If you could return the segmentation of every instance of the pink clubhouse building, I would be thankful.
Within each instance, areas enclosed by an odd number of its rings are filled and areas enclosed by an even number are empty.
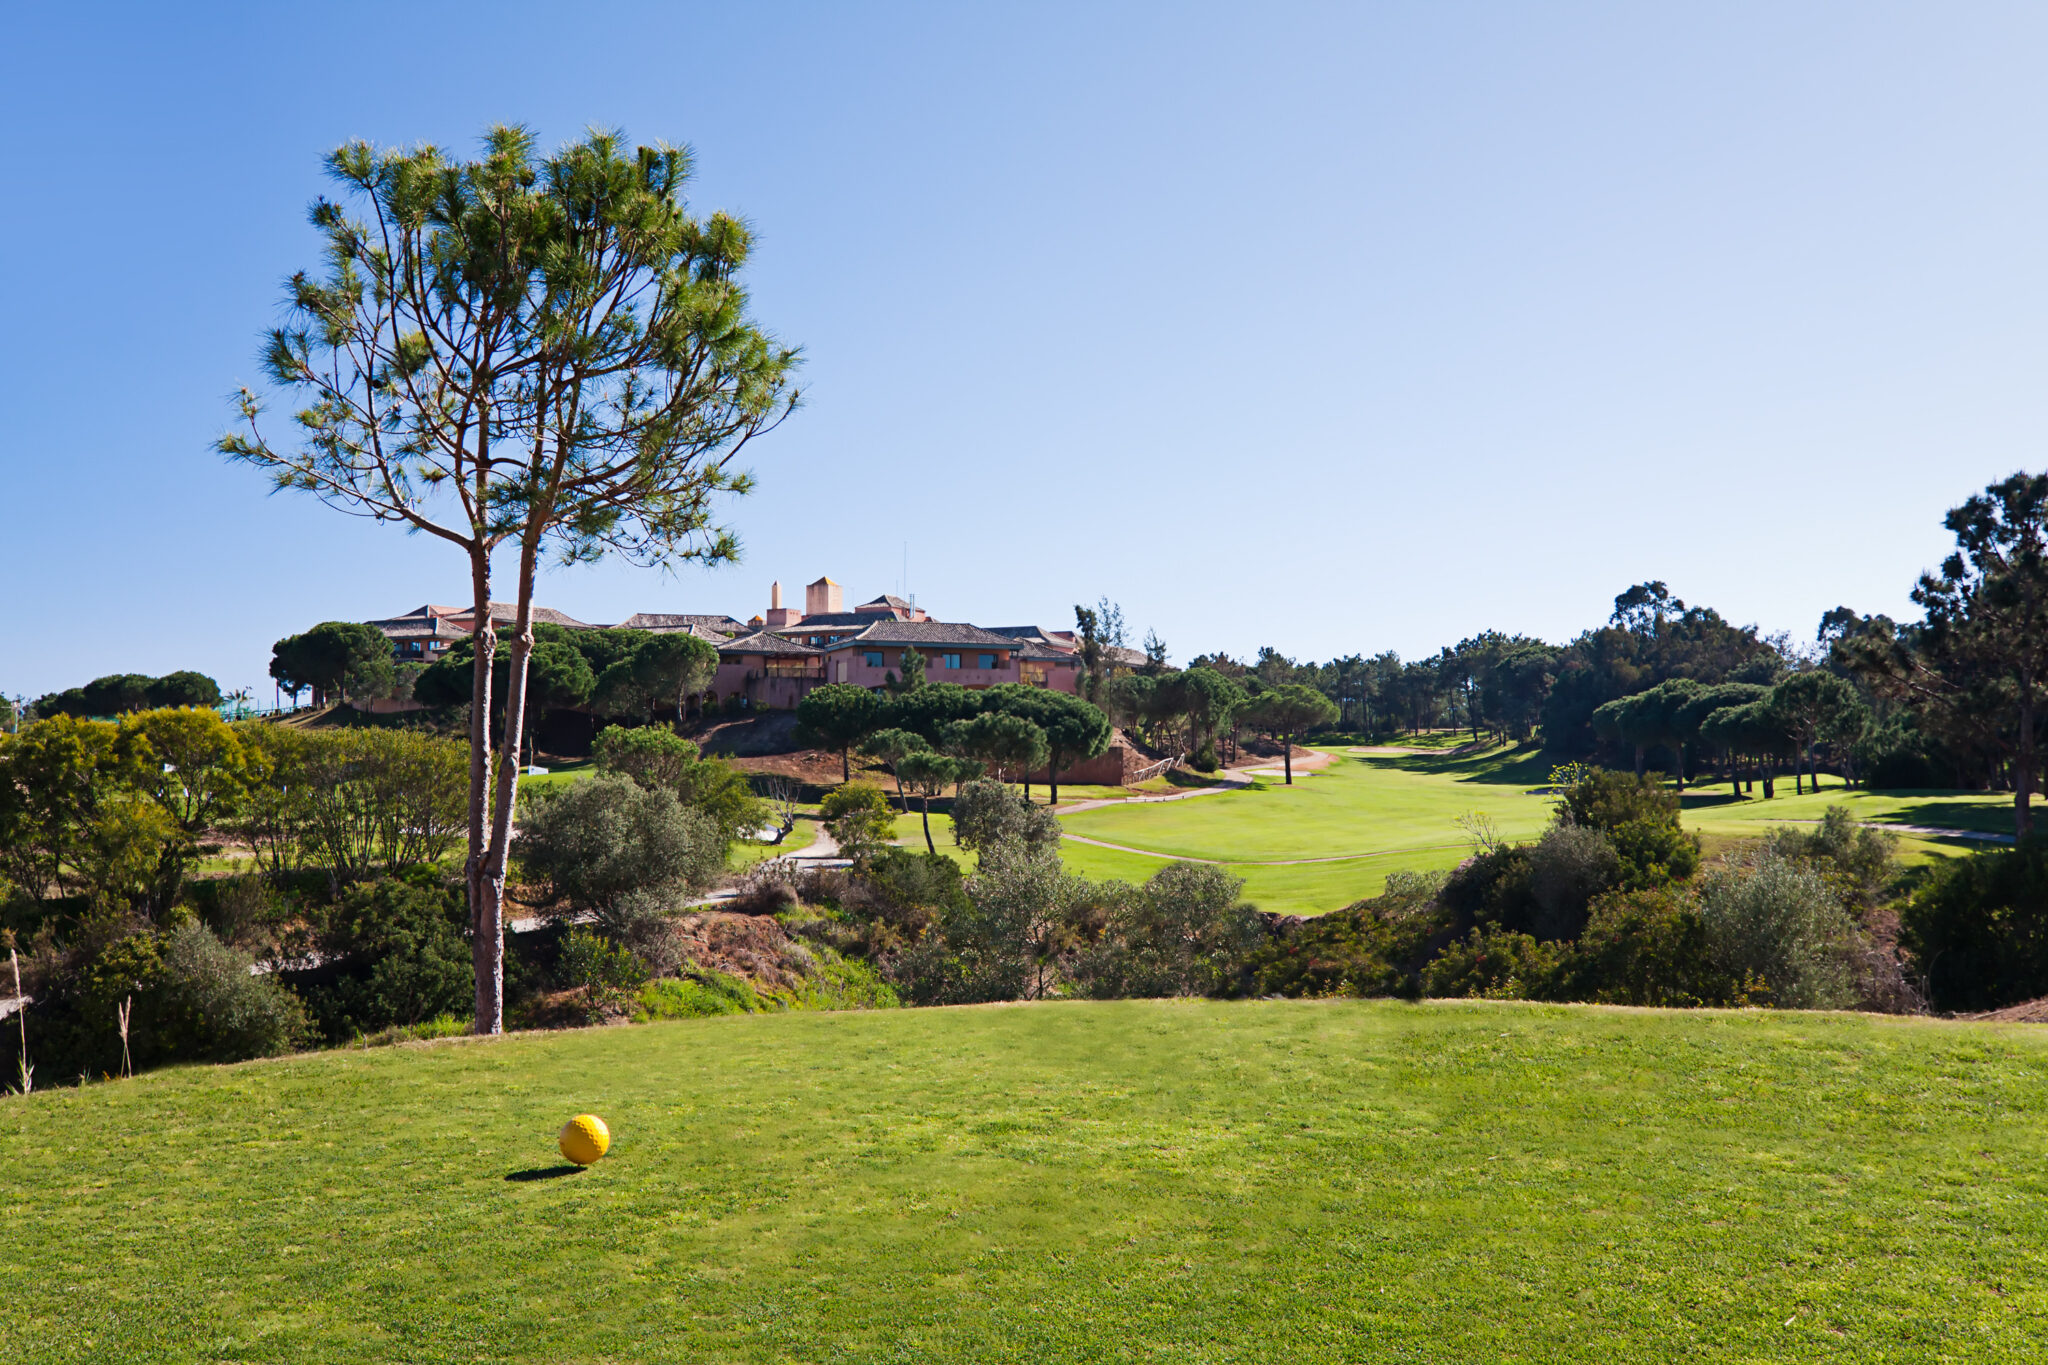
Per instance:
[[[638,613],[612,626],[593,625],[536,606],[533,619],[577,630],[624,629],[693,634],[715,646],[720,657],[709,699],[717,703],[738,696],[749,709],[790,709],[812,688],[830,681],[881,689],[891,677],[901,678],[906,651],[923,656],[927,683],[948,682],[979,689],[1002,683],[1020,683],[1077,693],[1081,666],[1075,633],[1028,626],[984,628],[970,624],[937,621],[913,603],[887,594],[847,611],[840,585],[826,576],[807,586],[803,611],[783,606],[781,584],[773,585],[769,609],[745,622],[720,614]],[[372,623],[390,637],[399,660],[430,661],[473,628],[471,608],[430,606]],[[1116,650],[1117,662],[1133,665],[1144,661],[1136,651]],[[507,623],[514,613],[510,606],[493,604],[493,619]]]

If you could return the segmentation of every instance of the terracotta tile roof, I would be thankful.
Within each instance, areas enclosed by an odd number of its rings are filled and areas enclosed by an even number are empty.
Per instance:
[[[718,636],[731,636],[745,633],[747,628],[744,623],[726,614],[710,613],[651,613],[641,612],[633,615],[618,623],[617,628],[639,629],[657,632],[678,632],[693,628],[701,632],[711,632]]]
[[[884,609],[894,611],[912,611],[915,607],[909,602],[893,595],[885,594],[861,605],[862,608],[873,609]]]
[[[876,613],[845,611],[803,616],[797,623],[777,629],[781,634],[801,634],[820,629],[829,629],[835,627],[863,627],[876,623]]]
[[[1036,626],[1010,626],[989,628],[992,632],[1021,641],[1046,647],[1054,651],[1070,654],[1075,651],[1070,632],[1048,632]]]
[[[964,623],[957,623],[879,620],[858,634],[842,640],[829,648],[842,649],[858,645],[908,645],[920,648],[941,646],[990,647],[1012,650],[1019,648],[1016,640]]]
[[[424,622],[444,618],[467,618],[472,610],[468,606],[458,607],[430,604],[409,612],[369,622],[379,626],[401,622]],[[580,621],[557,610],[536,605],[531,608],[531,619],[536,623],[552,624],[572,629],[600,629],[607,628]],[[490,605],[493,621],[500,623],[509,623],[517,619],[517,605],[511,603],[495,602]]]
[[[761,630],[738,638],[717,642],[721,657],[749,654],[806,656],[822,655],[823,650]]]

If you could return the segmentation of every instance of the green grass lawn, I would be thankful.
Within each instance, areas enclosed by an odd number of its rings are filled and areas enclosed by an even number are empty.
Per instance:
[[[767,859],[795,853],[808,847],[816,841],[819,829],[816,817],[800,815],[794,826],[780,844],[768,844],[749,841],[735,842],[728,856],[728,867],[735,871],[744,871]]]
[[[1061,822],[1068,833],[1162,856],[1101,848],[1069,839],[1063,847],[1066,863],[1082,875],[1141,881],[1173,856],[1221,861],[1246,882],[1246,896],[1263,910],[1287,913],[1319,913],[1379,892],[1392,871],[1448,869],[1470,853],[1469,839],[1454,821],[1467,811],[1485,811],[1505,837],[1528,838],[1538,834],[1551,816],[1550,801],[1529,792],[1548,777],[1548,767],[1532,749],[1496,750],[1458,760],[1432,755],[1351,755],[1336,750],[1329,768],[1298,776],[1292,788],[1272,779],[1246,789],[1169,802],[1112,806],[1065,816]],[[1284,864],[1291,860],[1341,858],[1345,860]]]
[[[1249,789],[1177,802],[1112,806],[1062,817],[1067,833],[1143,851],[1135,853],[1066,841],[1066,863],[1083,875],[1141,881],[1170,857],[1187,857],[1222,862],[1245,881],[1247,898],[1264,910],[1316,914],[1380,892],[1389,872],[1446,870],[1469,854],[1470,842],[1455,820],[1469,810],[1487,813],[1503,837],[1522,840],[1536,837],[1552,817],[1551,799],[1536,792],[1549,779],[1549,761],[1532,746],[1493,749],[1456,758],[1423,749],[1411,754],[1364,754],[1337,746],[1331,767],[1298,778],[1291,788],[1269,779]],[[1792,823],[1816,823],[1830,805],[1846,805],[1858,820],[2003,833],[2011,830],[2010,797],[1995,793],[1871,792],[1846,788],[1831,777],[1821,791],[1794,796],[1790,779],[1780,782],[1777,798],[1733,801],[1725,782],[1684,795],[1684,824],[1700,833],[1709,852]],[[1910,866],[1988,846],[1966,839],[1903,835],[1901,861]],[[1283,866],[1288,860],[1341,857],[1344,861]]]
[[[6,1192],[0,1354],[10,1361],[635,1361],[2018,1361],[2038,1359],[2048,1315],[2048,1036],[2025,1028],[1836,1016],[1330,1001],[1111,1004],[748,1016],[316,1055],[0,1100],[0,1188]],[[611,1122],[613,1153],[589,1172],[556,1176],[555,1128],[583,1109]]]

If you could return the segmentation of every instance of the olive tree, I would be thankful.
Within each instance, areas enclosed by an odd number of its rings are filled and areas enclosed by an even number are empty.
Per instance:
[[[306,493],[340,510],[430,535],[463,552],[469,567],[474,625],[467,886],[472,919],[477,1033],[502,1031],[503,903],[518,766],[492,757],[519,753],[533,635],[533,583],[546,555],[570,565],[615,553],[642,565],[736,558],[736,537],[713,521],[715,501],[752,487],[735,456],[794,407],[795,354],[754,325],[736,276],[750,254],[751,231],[728,215],[693,216],[683,199],[692,164],[685,148],[628,145],[618,133],[597,131],[544,156],[526,128],[492,128],[477,159],[463,162],[430,145],[403,151],[350,142],[325,161],[346,202],[316,200],[311,217],[323,240],[324,272],[297,272],[286,289],[291,317],[267,333],[263,368],[291,405],[297,432],[288,438],[267,428],[258,396],[242,391],[243,429],[218,441],[222,454],[265,470],[277,489]],[[493,609],[494,560],[502,550],[515,563],[507,705],[494,709],[491,688],[500,619]]]

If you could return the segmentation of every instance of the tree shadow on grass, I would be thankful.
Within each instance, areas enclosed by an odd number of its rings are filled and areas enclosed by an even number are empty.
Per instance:
[[[565,1163],[547,1167],[539,1167],[508,1173],[504,1178],[507,1182],[522,1183],[553,1179],[565,1176],[578,1174],[588,1168]]]

